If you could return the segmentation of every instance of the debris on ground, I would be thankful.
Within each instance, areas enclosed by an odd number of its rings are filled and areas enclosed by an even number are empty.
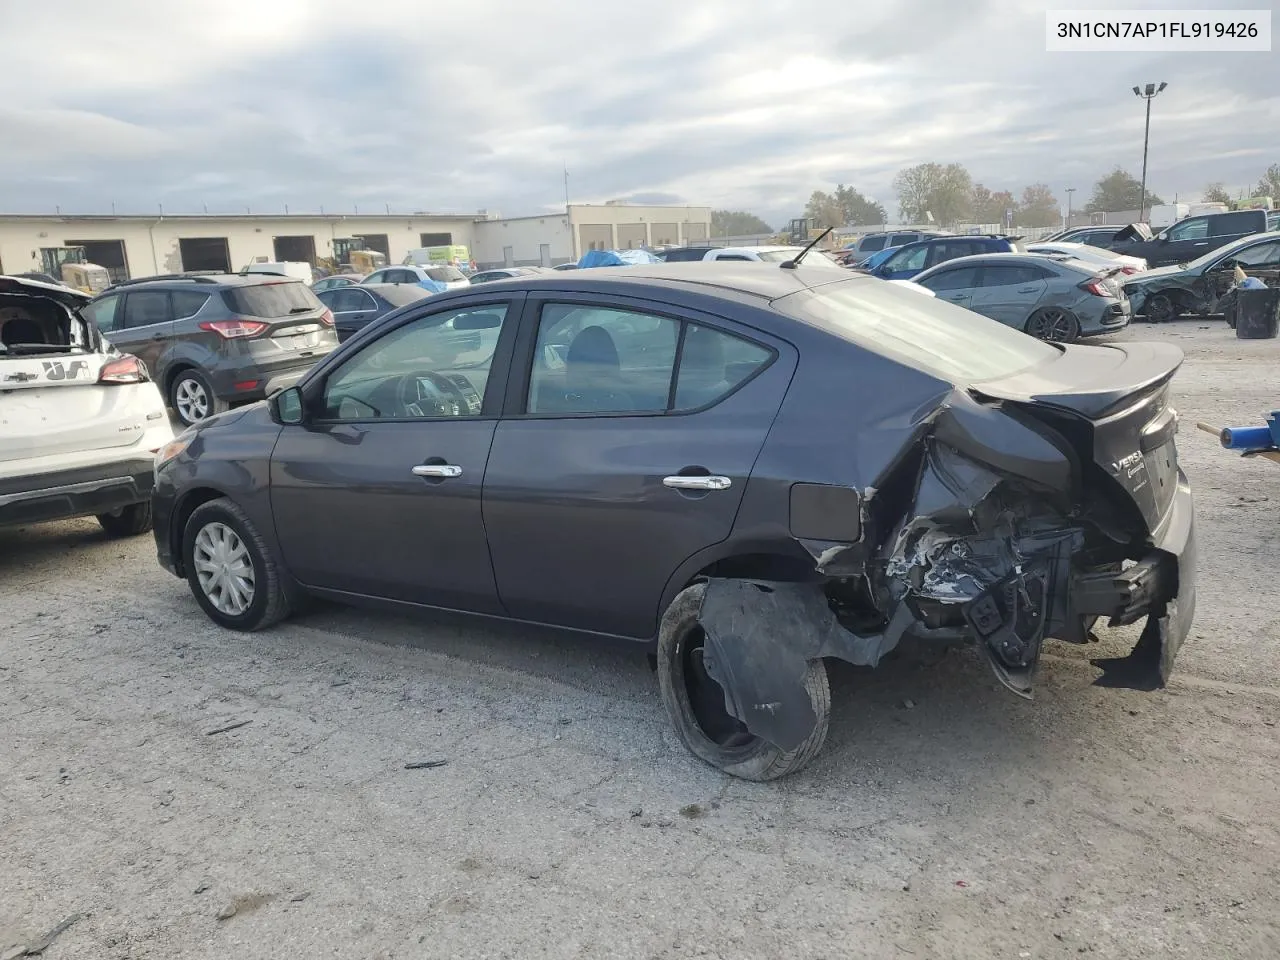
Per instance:
[[[216,735],[232,731],[252,723],[252,719],[243,719],[212,730],[206,731],[205,736],[211,736]]]
[[[436,759],[433,760],[410,762],[405,763],[404,769],[409,770],[430,769],[444,766],[448,763],[447,759]]]
[[[80,914],[73,914],[68,917],[52,928],[42,936],[26,945],[24,953],[18,955],[37,956],[41,954],[63,933],[84,917]]]

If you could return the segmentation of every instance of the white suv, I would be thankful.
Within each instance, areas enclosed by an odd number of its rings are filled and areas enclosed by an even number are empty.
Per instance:
[[[82,516],[95,516],[109,536],[143,534],[150,526],[155,453],[174,438],[161,393],[138,358],[120,353],[103,339],[96,326],[82,319],[78,309],[91,298],[75,289],[16,277],[0,276],[0,527]]]

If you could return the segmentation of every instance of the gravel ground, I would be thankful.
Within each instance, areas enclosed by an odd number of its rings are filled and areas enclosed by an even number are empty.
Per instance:
[[[1272,601],[1280,469],[1225,453],[1193,423],[1249,423],[1280,402],[1280,342],[1236,341],[1222,323],[1183,323],[1124,332],[1121,338],[1173,338],[1189,356],[1179,378],[1183,462],[1197,488],[1202,547],[1199,616],[1170,688],[1151,694],[1093,688],[1088,651],[1054,645],[1032,704],[1002,692],[976,658],[962,653],[932,664],[907,655],[875,671],[833,670],[835,710],[828,747],[807,772],[771,785],[726,779],[685,754],[663,720],[654,677],[641,653],[554,633],[327,608],[263,634],[242,636],[214,628],[184,586],[155,566],[150,538],[107,543],[91,520],[0,532],[0,959],[78,914],[44,955],[62,958],[457,957],[986,958],[1274,958],[1280,955],[1280,745],[1280,619]],[[1101,652],[1123,652],[1129,634],[1104,636]]]

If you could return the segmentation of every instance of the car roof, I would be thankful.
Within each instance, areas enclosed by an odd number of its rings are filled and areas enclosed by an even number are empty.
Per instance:
[[[950,259],[935,265],[922,273],[930,275],[943,272],[948,268],[961,266],[1026,265],[1042,266],[1046,263],[1071,266],[1079,270],[1093,274],[1100,272],[1097,264],[1079,260],[1068,254],[1057,256],[1047,256],[1043,254],[1011,252],[1007,253],[995,251],[986,253]]]
[[[0,293],[21,294],[31,296],[45,296],[72,307],[78,306],[92,299],[91,295],[77,289],[59,284],[50,284],[29,278],[4,275],[0,277]]]
[[[600,293],[661,298],[664,291],[715,296],[731,299],[768,301],[833,282],[860,281],[880,283],[879,279],[823,267],[782,269],[776,265],[749,261],[692,261],[581,269],[570,271],[547,271],[513,278],[503,282],[503,291],[519,290],[573,293]],[[478,295],[481,286],[434,295],[442,301]]]
[[[184,289],[199,288],[206,286],[221,287],[233,287],[267,285],[274,283],[305,283],[300,278],[271,273],[252,272],[247,274],[208,274],[172,275],[131,279],[113,285],[103,292],[118,292],[126,288],[170,285]]]

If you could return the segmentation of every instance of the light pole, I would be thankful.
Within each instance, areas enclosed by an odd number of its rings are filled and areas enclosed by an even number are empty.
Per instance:
[[[1077,188],[1066,188],[1065,192],[1067,193],[1068,199],[1068,207],[1067,220],[1065,227],[1069,229],[1071,226],[1071,221],[1073,209],[1072,202],[1074,193]]]
[[[1146,197],[1145,184],[1146,180],[1151,104],[1151,100],[1166,88],[1167,83],[1161,81],[1159,84],[1149,83],[1143,87],[1133,86],[1134,94],[1146,101],[1146,113],[1140,201],[1140,221],[1145,221]]]

